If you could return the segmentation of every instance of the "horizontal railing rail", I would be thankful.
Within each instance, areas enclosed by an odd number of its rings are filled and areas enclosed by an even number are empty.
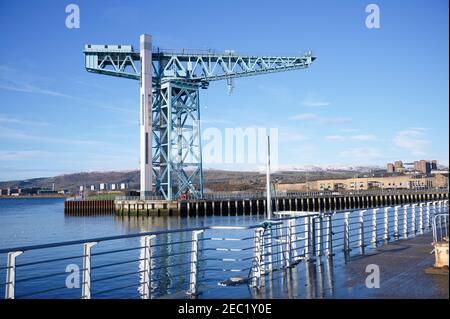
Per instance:
[[[213,287],[223,289],[230,286],[245,285],[252,287],[264,287],[270,273],[293,267],[303,261],[307,262],[323,257],[347,259],[394,240],[405,239],[433,230],[434,235],[439,230],[448,229],[448,200],[366,209],[347,210],[339,212],[278,212],[277,218],[255,224],[234,226],[229,225],[193,227],[181,229],[155,231],[36,245],[22,246],[0,249],[0,258],[6,264],[0,264],[0,284],[5,290],[5,298],[113,298],[118,297],[157,298],[165,296],[196,296],[202,293],[208,293]]]

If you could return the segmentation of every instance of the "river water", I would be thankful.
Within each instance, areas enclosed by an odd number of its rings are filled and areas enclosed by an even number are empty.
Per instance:
[[[204,234],[205,241],[200,242],[201,248],[199,267],[199,288],[202,292],[200,298],[320,298],[346,297],[351,295],[351,289],[340,287],[338,283],[345,281],[343,266],[347,263],[343,255],[343,214],[338,213],[333,216],[333,243],[335,255],[332,259],[319,257],[316,263],[301,262],[296,267],[273,272],[264,289],[256,291],[246,283],[225,287],[221,285],[235,275],[243,280],[249,276],[252,261],[254,230],[225,230],[207,229]],[[163,217],[124,217],[112,215],[74,216],[64,214],[64,199],[37,198],[33,199],[0,199],[0,249],[154,231],[180,229],[190,227],[219,225],[224,226],[239,226],[259,224],[264,221],[264,216]],[[15,297],[20,298],[81,298],[80,280],[83,267],[83,248],[81,244],[55,248],[26,251],[17,258]],[[92,250],[91,292],[93,298],[138,298],[142,297],[143,267],[143,236],[124,239],[99,242]],[[151,293],[154,298],[166,297],[187,298],[186,292],[189,287],[190,257],[192,231],[158,235],[152,244],[152,278]],[[394,218],[394,210],[390,207],[385,214],[383,209],[378,210],[376,236],[383,239],[386,216],[388,217],[389,237],[393,238],[394,220],[400,233],[411,232],[411,227],[416,228],[425,217],[411,212],[411,207]],[[357,247],[361,232],[361,214],[355,211],[350,219],[349,229],[351,246]],[[367,247],[366,251],[370,251],[372,231],[372,209],[363,216],[364,242]],[[0,255],[0,293],[4,296],[7,254]],[[284,256],[277,251],[273,253],[274,263],[281,266]],[[79,271],[69,284],[72,288],[67,290],[69,274],[75,269]],[[210,239],[237,237],[238,241],[215,241]],[[298,238],[302,237],[302,224],[297,223]],[[304,252],[304,241],[300,240],[297,249]],[[38,261],[58,259],[44,264]],[[351,249],[351,254],[357,254],[359,249]],[[285,247],[279,241],[274,247]],[[357,297],[364,297],[364,293],[359,292]],[[236,250],[223,251],[224,247]]]

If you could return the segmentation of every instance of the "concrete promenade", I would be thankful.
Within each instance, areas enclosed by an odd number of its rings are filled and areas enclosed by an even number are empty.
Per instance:
[[[429,253],[433,250],[432,244],[432,234],[428,233],[409,240],[403,240],[391,243],[378,249],[374,252],[365,256],[356,257],[350,260],[348,264],[342,267],[339,277],[342,277],[342,284],[341,288],[336,290],[335,297],[352,298],[418,298],[422,299],[449,298],[449,275],[427,274],[425,269],[434,265],[434,254]],[[369,274],[365,272],[367,264],[377,264],[380,268],[380,288],[375,288],[369,289],[365,287],[365,280]]]

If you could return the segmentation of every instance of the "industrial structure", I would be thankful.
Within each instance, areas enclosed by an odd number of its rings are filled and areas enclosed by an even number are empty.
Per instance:
[[[308,68],[315,59],[310,52],[297,56],[265,56],[241,55],[231,51],[220,52],[208,51],[202,52],[159,50],[153,50],[151,36],[143,34],[140,38],[140,52],[134,51],[132,45],[86,45],[84,50],[86,71],[137,80],[140,82],[140,197],[156,194],[170,200],[176,199],[187,193],[192,198],[201,198],[203,194],[203,183],[200,122],[199,88],[207,89],[210,81],[226,80],[229,94],[232,91],[234,78]]]

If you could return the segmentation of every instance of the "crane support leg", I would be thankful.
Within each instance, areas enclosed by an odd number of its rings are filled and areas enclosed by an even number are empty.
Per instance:
[[[142,71],[140,87],[140,168],[140,195],[143,200],[146,196],[151,195],[152,191],[152,119],[152,114],[151,110],[152,106],[152,49],[151,36],[147,35],[141,35],[140,40],[140,45],[141,67]]]
[[[175,81],[167,81],[162,83],[160,87],[154,90],[155,99],[153,105],[153,135],[154,139],[153,152],[153,170],[155,182],[155,188],[165,199],[172,200],[187,192],[190,197],[201,198],[203,194],[203,181],[201,147],[199,93],[199,85],[191,82]]]

